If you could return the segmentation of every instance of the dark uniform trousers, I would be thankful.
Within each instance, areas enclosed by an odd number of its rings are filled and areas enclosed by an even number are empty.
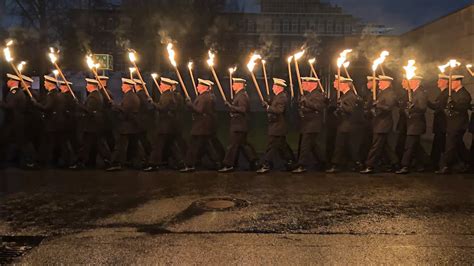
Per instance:
[[[212,163],[218,164],[219,168],[223,158],[223,149],[220,144],[215,135],[216,130],[215,125],[215,97],[211,92],[207,91],[201,94],[195,99],[194,103],[191,102],[187,102],[188,107],[193,111],[193,124],[191,130],[191,138],[186,156],[186,165],[190,167],[194,167],[198,161],[206,155],[211,159]]]
[[[405,146],[403,156],[401,161],[401,165],[405,167],[409,167],[414,158],[417,158],[417,163],[424,163],[422,162],[423,154],[423,149],[420,143],[420,140],[421,136],[419,135],[409,135],[407,136],[406,137]]]
[[[391,88],[379,91],[376,104],[372,118],[373,134],[371,147],[368,153],[367,159],[365,163],[367,167],[374,167],[380,164],[383,154],[390,162],[390,164],[395,165],[399,163],[398,157],[395,152],[390,146],[388,142],[388,138],[389,134],[392,130],[393,125],[392,112],[396,104],[396,96],[395,91]]]
[[[133,160],[138,160],[139,142],[139,133],[135,134],[120,134],[116,142],[115,149],[112,155],[112,162],[115,164],[125,164],[128,160],[126,159],[130,158]]]
[[[321,159],[318,154],[320,150],[320,149],[317,142],[319,133],[305,133],[301,135],[301,142],[300,155],[298,159],[298,163],[299,165],[308,166],[315,163],[321,163]]]
[[[430,154],[432,165],[436,167],[439,165],[442,154],[445,152],[446,138],[446,133],[444,132],[438,132],[434,133],[433,141],[431,149],[431,154]]]
[[[95,132],[84,132],[83,137],[83,145],[79,153],[79,161],[83,163],[88,163],[95,164],[97,153],[105,162],[110,161],[111,156],[111,152],[109,147],[106,141],[104,134]]]
[[[247,140],[247,132],[230,132],[230,144],[227,150],[227,152],[223,161],[224,165],[233,166],[237,165],[239,153],[242,152],[244,156],[248,162],[254,162],[257,160],[257,156],[253,146],[250,145]]]
[[[457,91],[452,90],[452,95],[451,102],[448,102],[447,130],[445,152],[441,161],[441,167],[450,167],[458,160],[465,163],[469,163],[469,152],[466,147],[463,140],[464,133],[465,133],[469,126],[469,120],[468,111],[471,107],[471,101],[472,99],[470,93],[465,88],[461,88]]]
[[[182,149],[179,144],[179,136],[175,134],[158,134],[153,144],[153,148],[150,157],[150,164],[155,165],[165,165],[168,155],[172,156],[176,161],[178,165],[182,166],[183,162]]]
[[[41,158],[39,158],[40,163],[44,165],[48,164],[52,162],[54,158],[54,153],[59,154],[59,160],[64,160],[68,153],[68,147],[65,136],[65,131],[61,130],[62,131],[55,131],[45,132],[41,138],[40,150]]]
[[[349,155],[352,161],[355,162],[360,162],[360,153],[358,149],[356,148],[352,144],[351,136],[352,136],[351,132],[337,132],[336,135],[334,154],[333,153],[332,163],[338,165],[343,164],[346,162],[347,154],[347,150],[349,150]]]
[[[295,160],[293,152],[288,144],[286,140],[287,128],[286,120],[285,116],[286,108],[288,101],[287,96],[285,92],[282,92],[276,95],[275,95],[270,105],[267,110],[268,120],[269,121],[268,128],[268,139],[266,151],[263,157],[264,164],[271,166],[272,162],[279,155],[281,159],[285,160],[287,164],[293,163]]]

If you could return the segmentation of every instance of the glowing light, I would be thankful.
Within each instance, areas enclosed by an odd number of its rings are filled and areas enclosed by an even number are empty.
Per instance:
[[[25,61],[21,61],[20,64],[17,65],[17,68],[19,72],[23,72],[21,71],[23,70],[25,65],[26,65],[26,62]]]
[[[175,59],[175,51],[173,49],[173,44],[171,43],[170,42],[167,46],[168,56],[171,64],[175,67],[177,66]]]
[[[59,76],[59,71],[57,70],[53,70],[52,72],[57,79],[58,74]]]
[[[213,53],[209,50],[208,53],[209,59],[208,57],[207,64],[211,67],[215,66],[214,65],[214,62],[215,54]]]
[[[152,73],[151,76],[154,80],[156,80],[158,76],[158,74],[156,73]]]
[[[193,66],[193,62],[191,61],[187,63],[189,64],[187,65],[189,70],[192,70]]]
[[[261,56],[257,54],[253,53],[247,65],[247,68],[252,72],[256,64],[256,61],[262,58],[261,57]]]
[[[57,54],[57,52],[55,52],[54,48],[50,47],[50,53],[48,54],[51,62],[54,64],[55,64],[58,59]]]
[[[292,61],[293,57],[294,56],[290,56],[287,58],[287,62],[290,63]]]
[[[136,56],[134,51],[131,51],[128,53],[129,59],[132,63],[136,61]]]
[[[407,80],[411,80],[415,75],[415,72],[417,68],[414,66],[416,62],[414,61],[416,60],[409,60],[408,63],[408,65],[403,67],[405,69],[406,75]]]
[[[294,55],[295,60],[298,60],[304,55],[305,51],[306,50],[303,50],[299,52]]]
[[[230,68],[228,69],[230,74],[232,75],[237,69],[237,66],[236,66],[232,68]],[[263,62],[265,60],[262,60],[262,64]]]
[[[347,68],[349,67],[350,63],[350,62],[348,61],[343,64],[344,68],[348,69]]]
[[[377,69],[379,65],[383,64],[386,58],[389,54],[389,52],[387,51],[383,51],[380,55],[380,57],[375,60],[372,66],[372,70],[375,71],[377,70],[375,69]]]
[[[339,69],[346,61],[347,57],[348,54],[352,52],[352,49],[348,49],[344,50],[344,51],[340,53],[340,57],[337,60],[337,65]]]
[[[308,60],[309,64],[313,65],[315,63],[316,59],[317,58],[312,58]]]

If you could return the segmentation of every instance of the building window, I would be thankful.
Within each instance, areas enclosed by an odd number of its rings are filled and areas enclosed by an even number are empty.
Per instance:
[[[313,20],[312,19],[309,23],[309,28],[311,31],[315,31],[316,29],[316,22]]]
[[[285,33],[289,32],[289,21],[285,19],[284,21],[283,19],[283,32]]]
[[[247,22],[247,32],[254,33],[256,30],[256,22],[253,20],[249,19]]]
[[[321,21],[319,21],[318,26],[318,33],[325,33],[325,26],[323,22]]]
[[[343,32],[342,31],[343,28],[341,23],[337,23],[335,26],[335,32],[339,34]]]
[[[333,33],[333,22],[332,20],[328,20],[326,26],[326,32],[330,34]]]
[[[272,24],[272,31],[276,33],[281,31],[280,26],[280,21],[277,19],[273,19]]]
[[[291,31],[293,33],[297,33],[298,31],[298,20],[292,20]]]

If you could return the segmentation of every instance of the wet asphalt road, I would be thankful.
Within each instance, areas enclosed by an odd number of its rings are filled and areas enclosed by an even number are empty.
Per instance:
[[[292,264],[337,263],[341,264],[364,263],[457,263],[474,264],[474,175],[437,176],[430,174],[415,174],[407,176],[380,174],[370,176],[348,173],[333,175],[314,173],[296,176],[281,172],[258,176],[250,172],[242,172],[225,175],[212,172],[200,172],[192,174],[181,174],[170,171],[151,173],[128,171],[113,173],[98,171],[75,172],[58,170],[46,170],[36,172],[8,169],[0,172],[0,235],[46,236],[43,242],[19,261],[27,263],[101,263],[127,264],[131,263],[204,264]],[[245,200],[249,206],[216,212],[199,209],[194,202],[213,197],[229,197]]]

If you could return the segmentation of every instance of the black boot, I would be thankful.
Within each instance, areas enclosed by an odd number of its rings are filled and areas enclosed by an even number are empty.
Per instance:
[[[374,172],[374,168],[372,167],[366,167],[366,168],[360,171],[359,173],[362,174],[373,174]]]
[[[234,167],[230,166],[225,166],[218,170],[218,172],[223,173],[227,173],[232,172],[234,171]]]
[[[451,173],[449,167],[445,166],[443,167],[442,167],[437,171],[434,173],[442,175],[446,175]]]
[[[190,173],[195,171],[195,167],[189,167],[187,166],[179,170],[180,172],[185,173]]]
[[[307,170],[305,167],[301,166],[299,166],[299,167],[292,171],[292,173],[296,174],[300,174],[306,172]]]
[[[338,166],[334,165],[329,169],[325,171],[327,172],[325,173],[334,174],[340,172],[340,169],[336,167]]]
[[[259,174],[264,174],[270,171],[271,169],[269,165],[265,164],[263,164],[261,168],[256,171]]]
[[[408,174],[409,172],[409,168],[407,167],[403,167],[394,173],[399,174]]]

